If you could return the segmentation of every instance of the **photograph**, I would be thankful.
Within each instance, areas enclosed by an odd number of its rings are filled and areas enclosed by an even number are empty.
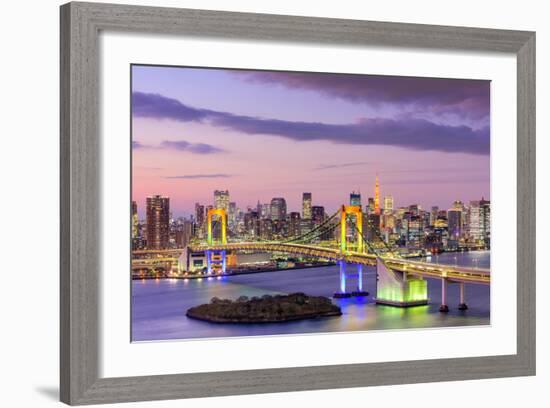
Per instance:
[[[284,71],[134,64],[130,65],[131,136],[131,212],[129,236],[131,251],[131,342],[259,336],[323,334],[367,331],[486,326],[491,324],[490,271],[491,227],[491,81],[472,78],[443,78],[337,73]]]

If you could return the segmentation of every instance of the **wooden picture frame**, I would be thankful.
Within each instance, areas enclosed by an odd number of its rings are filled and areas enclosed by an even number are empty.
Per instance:
[[[103,4],[76,2],[61,6],[61,213],[61,346],[61,401],[73,405],[308,390],[533,375],[535,370],[535,33],[531,32],[303,17]],[[518,217],[517,232],[517,354],[513,355],[289,368],[117,378],[100,378],[98,349],[100,244],[99,213],[99,87],[98,37],[101,30],[252,40],[279,41],[356,46],[371,45],[513,53],[517,56],[517,204]]]

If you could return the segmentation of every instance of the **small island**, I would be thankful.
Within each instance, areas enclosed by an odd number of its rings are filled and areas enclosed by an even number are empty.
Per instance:
[[[273,323],[342,315],[341,308],[333,304],[329,298],[321,296],[309,296],[303,293],[294,293],[287,295],[267,295],[249,298],[245,296],[241,296],[236,300],[212,298],[210,304],[204,304],[188,309],[186,315],[191,318],[217,323]]]

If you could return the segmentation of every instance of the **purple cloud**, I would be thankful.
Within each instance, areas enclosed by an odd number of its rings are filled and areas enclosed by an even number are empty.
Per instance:
[[[328,96],[342,99],[355,103],[365,103],[375,105],[386,103],[409,107],[415,111],[423,111],[434,114],[452,114],[457,116],[476,120],[488,118],[490,106],[490,81],[482,80],[469,80],[434,78],[341,74],[259,71],[235,71],[234,75],[246,81],[272,84],[281,86],[291,89],[299,89],[317,92]]]
[[[325,165],[321,165],[315,168],[314,170],[322,170],[339,168],[343,168],[359,166],[369,164],[369,162],[351,162],[347,163],[335,164]]]
[[[225,150],[215,146],[209,144],[201,143],[191,143],[184,140],[177,141],[163,141],[157,146],[149,145],[145,145],[138,141],[132,141],[132,149],[167,149],[179,151],[186,151],[197,154],[209,154],[225,152]]]
[[[467,126],[455,126],[438,124],[427,120],[404,117],[397,119],[373,118],[363,118],[354,123],[346,124],[328,124],[317,122],[305,122],[258,118],[189,107],[174,99],[155,94],[133,93],[139,96],[132,101],[134,116],[161,119],[170,119],[183,122],[195,121],[207,123],[214,126],[253,135],[270,135],[282,137],[301,142],[310,141],[327,141],[339,144],[368,145],[386,145],[418,150],[430,150],[455,153],[489,154],[489,128],[474,129]],[[139,106],[147,106],[146,113]],[[187,145],[184,150],[191,150]],[[197,150],[204,149],[197,146]]]
[[[215,146],[203,143],[192,143],[185,141],[181,140],[179,141],[165,141],[161,142],[160,147],[174,150],[183,151],[187,151],[198,154],[207,154],[224,152],[224,150]]]
[[[161,95],[157,94],[137,92],[133,92],[132,97],[132,114],[138,117],[172,119],[182,121],[202,121],[211,111],[192,108],[185,105],[174,99],[167,98]]]
[[[132,149],[141,149],[151,147],[147,145],[143,145],[141,142],[137,141],[132,141]]]
[[[169,179],[193,179],[214,178],[228,178],[233,177],[233,176],[229,174],[219,173],[216,173],[212,174],[197,174],[185,175],[171,176],[167,176],[164,178]]]

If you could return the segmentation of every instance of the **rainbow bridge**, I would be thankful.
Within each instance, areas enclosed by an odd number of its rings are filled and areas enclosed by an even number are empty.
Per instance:
[[[283,253],[334,261],[339,265],[340,275],[340,288],[333,296],[337,298],[369,295],[363,290],[362,273],[363,266],[371,266],[376,268],[377,276],[377,288],[376,303],[401,307],[424,305],[429,301],[426,278],[439,279],[441,283],[441,295],[440,312],[446,312],[450,309],[447,304],[448,284],[457,284],[460,288],[460,301],[458,307],[461,311],[467,309],[465,297],[465,284],[474,284],[489,285],[491,280],[490,271],[486,269],[462,267],[410,260],[402,257],[378,235],[378,243],[369,242],[363,234],[363,223],[361,207],[343,205],[338,211],[322,223],[303,235],[284,241],[227,242],[227,215],[223,209],[210,209],[207,215],[208,229],[207,242],[189,245],[185,250],[192,252],[205,252],[207,260],[207,270],[210,275],[215,268],[225,275],[227,252],[241,251]],[[348,292],[347,283],[349,266],[355,266],[357,270],[357,287]],[[340,242],[335,245],[333,241],[325,242],[320,240],[333,230],[340,228]],[[214,240],[214,231],[213,224],[215,215],[221,225],[221,233],[218,240]],[[351,226],[354,233],[349,235],[355,238],[355,243],[349,242],[347,227]],[[356,222],[350,222],[353,216]]]

